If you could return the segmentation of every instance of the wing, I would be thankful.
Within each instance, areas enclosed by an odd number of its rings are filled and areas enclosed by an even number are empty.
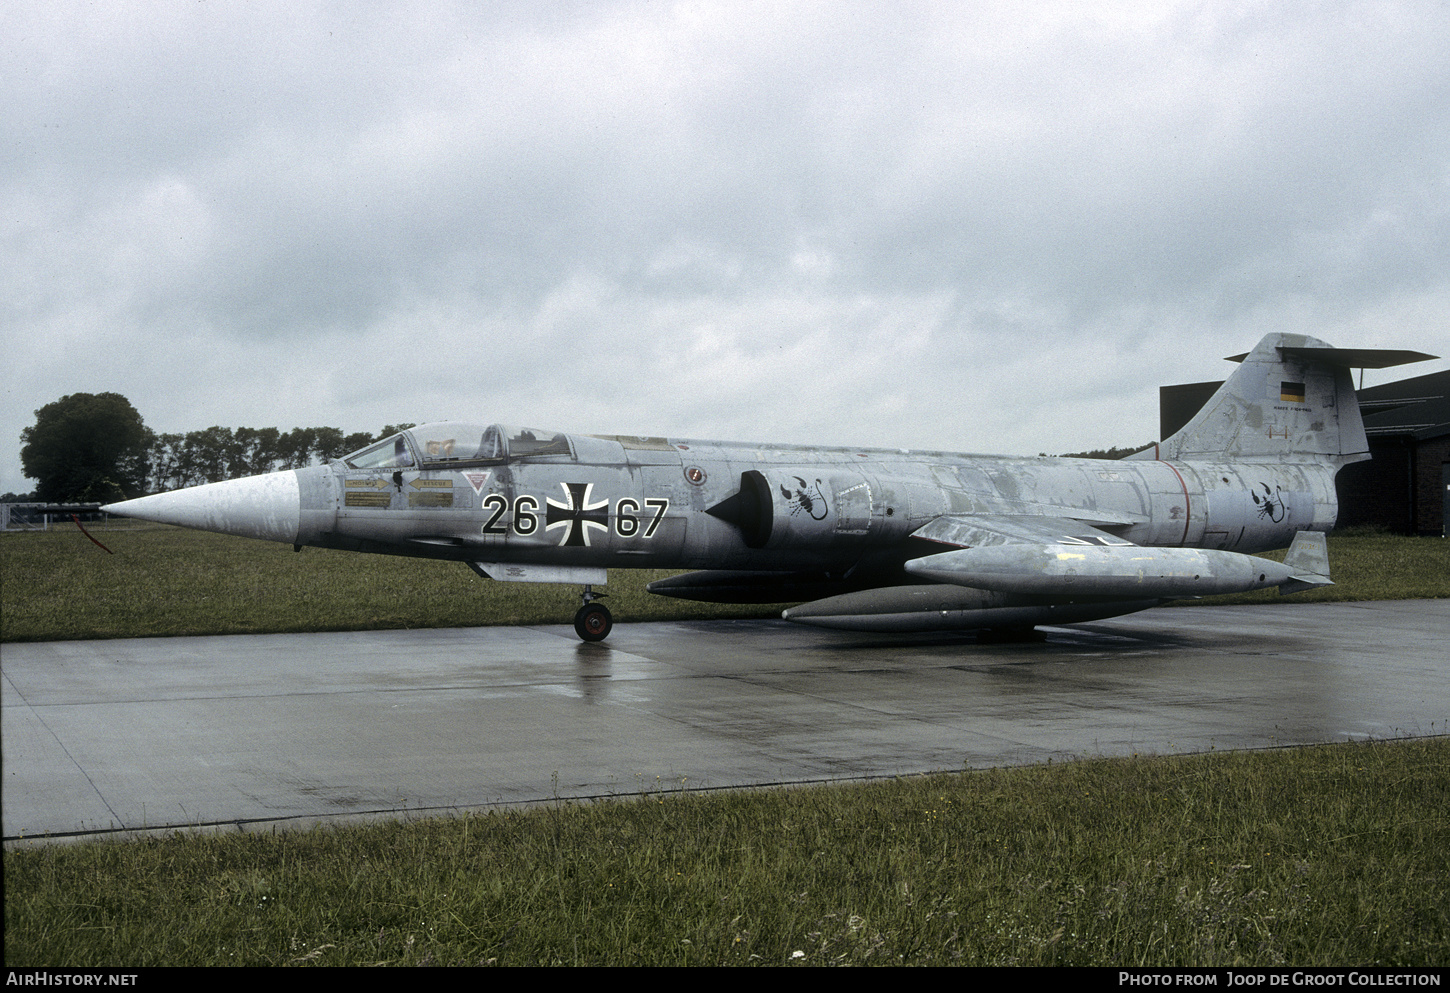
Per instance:
[[[1159,579],[1164,563],[1151,563],[1146,571],[1144,557],[1153,558],[1155,550],[1145,549],[1078,519],[1032,515],[946,515],[930,521],[911,536],[949,546],[953,549],[910,560],[903,566],[907,572],[924,580],[1005,593],[1044,595],[1144,596],[1161,595],[1144,588],[1145,571]]]
[[[945,515],[934,519],[913,533],[913,537],[959,548],[966,548],[1012,544],[1060,544],[1114,546],[1133,544],[1098,527],[1093,524],[1131,524],[1131,520],[1095,521],[1091,524],[1077,519],[1029,515]]]

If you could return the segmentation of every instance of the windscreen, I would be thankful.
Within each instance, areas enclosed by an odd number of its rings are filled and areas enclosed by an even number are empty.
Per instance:
[[[344,461],[351,467],[360,469],[409,467],[413,465],[413,459],[402,434],[396,434],[376,444],[344,457]]]

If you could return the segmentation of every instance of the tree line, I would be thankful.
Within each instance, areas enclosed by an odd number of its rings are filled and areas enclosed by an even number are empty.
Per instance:
[[[300,427],[284,432],[274,427],[263,428],[214,426],[186,433],[156,433],[146,428],[145,485],[147,492],[157,492],[239,477],[308,466],[340,457],[412,425],[387,425],[376,435],[365,432],[347,434],[335,427]]]
[[[215,426],[184,433],[158,433],[148,427],[126,397],[113,393],[68,395],[36,411],[36,423],[22,432],[21,464],[26,476],[38,482],[33,499],[46,502],[105,502],[244,476],[302,467],[332,460],[413,425],[388,425],[375,435],[365,432],[346,434],[337,427],[260,428]]]

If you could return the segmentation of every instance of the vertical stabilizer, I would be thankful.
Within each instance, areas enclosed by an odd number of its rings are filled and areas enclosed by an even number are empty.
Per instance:
[[[1237,461],[1324,462],[1342,465],[1369,458],[1368,445],[1351,377],[1350,367],[1380,368],[1431,357],[1421,353],[1395,350],[1339,349],[1306,335],[1272,334],[1265,337],[1250,354],[1229,358],[1242,364],[1186,426],[1171,437],[1136,457],[1184,460],[1216,460],[1227,458]]]

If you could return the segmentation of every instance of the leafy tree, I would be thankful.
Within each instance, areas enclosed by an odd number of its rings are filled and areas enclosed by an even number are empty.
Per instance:
[[[314,429],[314,440],[313,453],[323,462],[337,458],[351,450],[345,446],[345,436],[341,429],[330,427],[322,427]]]
[[[346,436],[344,440],[344,453],[349,453],[354,452],[367,446],[374,440],[372,435],[367,432],[356,432]]]
[[[316,428],[299,428],[280,434],[278,450],[282,469],[291,469],[307,467],[311,462],[311,457],[316,441]]]
[[[158,492],[187,485],[181,469],[181,461],[183,456],[184,436],[178,433],[165,433],[157,434],[153,432],[148,450],[149,473],[147,483],[147,492]]]
[[[144,492],[159,492],[244,476],[264,474],[282,469],[299,468],[337,458],[414,425],[406,423],[386,426],[378,436],[362,431],[345,435],[339,428],[295,428],[284,433],[273,427],[259,429],[246,427],[230,428],[218,426],[186,433],[160,433],[144,428],[143,451],[138,461]]]
[[[186,436],[185,444],[189,457],[189,467],[202,482],[218,482],[231,477],[233,464],[237,455],[233,431],[229,428],[214,425],[204,430],[189,432]]]
[[[125,397],[114,393],[91,394],[79,393],[68,395],[35,411],[36,424],[22,431],[21,463],[27,476],[38,481],[36,492],[40,500],[55,502],[108,501],[140,495],[147,477],[148,433],[140,415]]]
[[[258,475],[271,472],[278,457],[279,430],[273,427],[258,429],[239,427],[234,431],[234,440],[241,452],[240,458],[233,466],[233,476]]]

